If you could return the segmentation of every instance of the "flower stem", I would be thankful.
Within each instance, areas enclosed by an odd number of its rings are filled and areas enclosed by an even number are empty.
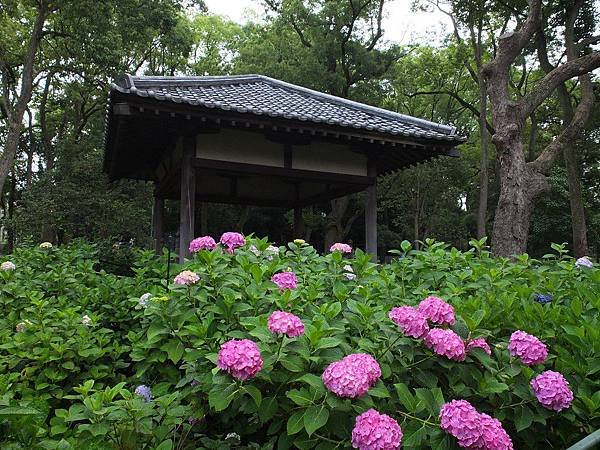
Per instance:
[[[402,335],[399,335],[386,349],[379,357],[380,358],[381,358],[393,347],[396,342],[402,338]]]
[[[396,411],[400,414],[406,417],[420,422],[426,425],[434,427],[438,427],[440,425],[439,424],[431,422],[428,420],[424,420],[407,413],[400,411]]]
[[[524,400],[520,402],[513,404],[500,406],[499,409],[503,409],[510,408],[521,405],[531,403],[533,402],[533,399],[527,399],[529,400]]]
[[[275,363],[277,363],[279,361],[281,353],[282,347],[283,349],[283,344],[285,339],[285,335],[282,335],[280,343],[277,354],[277,359],[276,357]]]

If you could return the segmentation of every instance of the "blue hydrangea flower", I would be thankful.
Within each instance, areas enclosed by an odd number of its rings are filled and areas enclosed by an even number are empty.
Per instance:
[[[534,300],[539,303],[541,304],[545,304],[550,303],[553,299],[553,295],[547,294],[536,293],[535,295],[534,293]]]
[[[144,385],[140,385],[135,389],[134,393],[139,396],[146,402],[150,402],[153,398],[151,390],[148,386]]]

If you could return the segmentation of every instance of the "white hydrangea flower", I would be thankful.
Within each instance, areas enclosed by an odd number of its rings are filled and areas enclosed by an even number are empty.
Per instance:
[[[88,326],[92,324],[92,320],[88,315],[84,315],[82,318],[81,323],[86,326]]]
[[[53,244],[49,242],[44,242],[40,244],[39,247],[43,249],[49,249],[53,247]]]
[[[26,319],[26,320],[17,324],[15,328],[17,333],[24,332],[29,325],[32,325],[32,322]]]
[[[11,271],[16,269],[16,265],[13,262],[9,261],[4,261],[0,266],[0,270],[3,271]]]
[[[249,251],[255,255],[256,256],[260,256],[261,253],[259,249],[253,244],[249,247]]]
[[[139,299],[139,304],[144,308],[148,306],[148,303],[152,296],[152,294],[150,293],[144,293]]]
[[[273,245],[270,245],[265,249],[266,257],[269,261],[273,260],[274,257],[279,255],[279,248]]]

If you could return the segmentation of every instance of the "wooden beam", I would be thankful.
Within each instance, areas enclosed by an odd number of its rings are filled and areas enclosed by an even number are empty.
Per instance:
[[[376,182],[366,188],[365,217],[365,230],[366,252],[371,254],[373,261],[377,262],[377,193]],[[376,165],[373,160],[369,160],[368,165],[368,174],[376,174]]]
[[[195,171],[192,162],[195,155],[196,148],[196,139],[193,137],[183,137],[183,153],[181,169],[180,217],[179,261],[183,263],[185,257],[189,256],[189,244],[193,238],[194,228],[196,190]]]
[[[322,181],[337,183],[344,183],[361,185],[366,186],[373,184],[374,177],[315,171],[258,165],[198,158],[195,158],[192,163],[195,168],[213,171],[218,171],[226,173],[245,174],[269,176],[291,179]]]
[[[154,199],[154,203],[152,213],[152,236],[154,248],[155,252],[160,255],[162,252],[163,243],[164,213],[164,199],[155,195]]]

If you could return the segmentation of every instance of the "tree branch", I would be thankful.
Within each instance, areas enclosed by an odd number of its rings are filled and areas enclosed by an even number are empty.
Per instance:
[[[545,99],[549,97],[558,86],[571,78],[587,74],[600,66],[600,52],[593,52],[562,64],[547,74],[537,85],[531,92],[521,99],[518,103],[520,110],[521,119],[525,120]]]

